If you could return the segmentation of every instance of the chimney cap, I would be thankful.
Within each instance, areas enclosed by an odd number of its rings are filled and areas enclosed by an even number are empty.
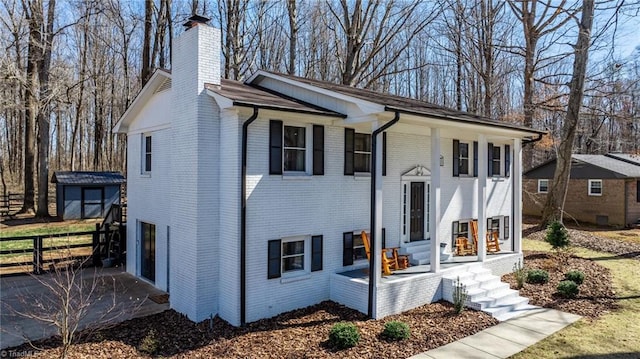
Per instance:
[[[194,14],[183,25],[185,27],[185,31],[199,24],[205,24],[210,21],[210,18],[209,18],[195,14]]]

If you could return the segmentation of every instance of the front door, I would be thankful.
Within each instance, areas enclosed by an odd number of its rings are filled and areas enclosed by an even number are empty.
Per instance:
[[[155,243],[156,245],[155,236],[155,225],[143,222],[141,222],[141,275],[145,278],[155,283]]]
[[[410,241],[415,241],[424,239],[425,207],[425,182],[411,182],[411,190],[410,213]]]

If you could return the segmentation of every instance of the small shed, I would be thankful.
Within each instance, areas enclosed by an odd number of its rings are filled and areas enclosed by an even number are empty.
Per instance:
[[[125,181],[124,176],[118,172],[96,172],[74,171],[58,171],[53,174],[51,182],[56,184],[56,202],[57,216],[64,220],[73,219],[102,218],[106,213],[112,204],[119,204],[121,195],[121,186]]]

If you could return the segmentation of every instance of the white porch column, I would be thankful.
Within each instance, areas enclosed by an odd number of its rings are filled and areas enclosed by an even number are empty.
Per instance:
[[[381,277],[382,266],[381,264],[382,242],[382,229],[383,225],[382,221],[383,215],[383,200],[382,161],[383,157],[382,134],[378,134],[378,144],[376,150],[376,175],[375,198],[376,210],[375,214],[376,222],[375,228],[371,228],[370,230],[375,232],[375,242],[373,245],[373,251],[371,255],[375,255],[375,262],[374,277],[369,279],[374,281],[373,300],[373,317],[378,319],[377,308],[377,290]],[[372,125],[372,132],[379,128],[379,124],[376,120]]]
[[[439,128],[431,128],[431,159],[430,163],[431,177],[429,209],[430,239],[430,247],[431,251],[430,260],[430,271],[436,273],[440,271],[440,228],[441,208],[440,167],[441,143]]]
[[[484,262],[486,258],[486,232],[487,228],[486,205],[487,200],[486,197],[487,178],[488,168],[488,145],[486,137],[484,134],[478,134],[478,161],[477,198],[478,238],[478,259],[480,262]]]
[[[513,167],[511,174],[513,177],[513,232],[512,236],[514,243],[514,251],[521,254],[522,248],[522,172],[522,146],[521,139],[514,139],[513,144]]]

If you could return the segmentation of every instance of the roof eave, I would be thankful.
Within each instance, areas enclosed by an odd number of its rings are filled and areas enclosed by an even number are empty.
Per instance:
[[[171,79],[171,73],[161,69],[157,69],[152,75],[149,80],[136,96],[132,103],[128,107],[124,114],[120,118],[114,126],[112,130],[113,133],[127,133],[128,127],[151,97],[153,96],[155,90],[163,83],[165,79]]]

